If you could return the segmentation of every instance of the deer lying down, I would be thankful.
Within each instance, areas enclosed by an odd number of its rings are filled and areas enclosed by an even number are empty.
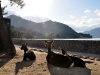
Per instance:
[[[69,56],[64,56],[60,54],[57,54],[52,51],[51,50],[53,42],[54,41],[45,41],[45,45],[48,49],[48,53],[46,57],[47,62],[55,66],[66,68],[74,67],[73,66],[74,64],[72,60]]]
[[[62,52],[63,55],[66,55],[70,57],[74,63],[74,67],[86,67],[85,62],[81,59],[77,57],[71,56],[68,55],[66,50],[63,48],[59,47]]]
[[[27,58],[31,61],[36,59],[36,57],[33,51],[32,50],[28,50],[27,45],[25,42],[24,44],[22,44],[21,50],[24,50],[24,55],[23,60],[27,60]]]

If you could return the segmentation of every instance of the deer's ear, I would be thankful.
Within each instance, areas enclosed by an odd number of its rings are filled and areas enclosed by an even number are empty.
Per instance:
[[[58,48],[61,49],[61,47]]]
[[[45,39],[45,43],[47,43],[47,41]]]
[[[54,41],[51,41],[52,44]]]
[[[24,46],[27,46],[27,43],[24,43]]]

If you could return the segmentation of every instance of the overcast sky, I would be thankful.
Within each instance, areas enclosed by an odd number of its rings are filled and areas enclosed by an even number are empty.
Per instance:
[[[100,27],[100,0],[24,0],[24,1],[26,4],[21,10],[19,6],[18,8],[17,5],[11,7],[8,1],[9,0],[1,0],[2,2],[2,6],[8,5],[8,8],[7,6],[6,11],[8,11],[9,15],[13,14],[29,19],[30,16],[31,17],[39,17],[44,19],[48,19],[59,22],[66,24],[73,28],[74,30],[80,32],[78,31],[83,31],[90,30],[97,27]],[[31,19],[33,18],[30,18]]]

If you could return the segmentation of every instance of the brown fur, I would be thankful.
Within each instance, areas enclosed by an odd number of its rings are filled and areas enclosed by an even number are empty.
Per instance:
[[[48,53],[46,58],[48,63],[52,64],[52,65],[65,68],[69,68],[70,66],[73,62],[69,56],[64,56],[60,54],[57,54],[52,51],[51,50],[53,42],[54,41],[45,41],[45,45],[48,49]]]
[[[24,43],[21,48],[21,50],[24,50],[24,55],[23,60],[27,60],[25,59],[27,58],[31,61],[36,59],[36,57],[33,51],[32,50],[28,50],[27,45],[28,44]]]
[[[73,60],[74,64],[74,67],[86,67],[85,62],[81,59],[77,57],[72,56],[68,56]],[[62,52],[63,55],[67,54],[68,55],[66,50],[60,47],[60,50],[64,52],[63,54]]]

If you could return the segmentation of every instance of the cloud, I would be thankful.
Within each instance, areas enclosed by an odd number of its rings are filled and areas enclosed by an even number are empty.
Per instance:
[[[70,15],[70,18],[72,19],[76,18],[72,15]]]
[[[86,16],[81,17],[84,18],[84,19],[88,17]]]
[[[10,13],[7,15],[3,17],[5,17],[13,14],[21,17],[25,19],[30,20],[36,22],[43,22],[49,20],[48,18],[43,18],[36,16],[31,16],[31,13],[29,16],[28,13],[23,11],[20,9],[14,10],[16,9],[11,9],[7,8],[6,11],[6,12]]]
[[[91,18],[87,19],[81,18],[82,19],[78,19],[74,21],[69,23],[69,24],[74,26],[77,27],[82,27],[86,26],[87,27],[92,27],[99,26],[100,24],[100,18]]]
[[[10,4],[8,0],[5,0],[1,1],[1,6],[9,5]]]
[[[27,4],[21,9],[19,8],[21,7],[16,4],[11,7],[10,2],[7,0],[2,0],[2,6],[3,6],[7,5],[7,9],[6,7],[7,11],[10,11],[7,13],[11,13],[14,12],[14,14],[22,17],[27,16],[38,16],[44,18],[48,16],[48,12],[50,12],[49,9],[50,6],[52,2],[51,0],[41,0],[43,1],[39,0],[34,0],[30,1],[26,0],[23,1]],[[15,12],[15,10],[16,10],[16,11]]]
[[[100,16],[100,9],[99,11],[98,9],[93,12],[96,13],[97,16]]]
[[[15,10],[7,9],[4,11],[9,13],[6,15],[3,16],[5,17],[11,15],[16,14],[16,11]]]
[[[90,13],[91,11],[88,9],[83,12],[87,13]]]
[[[79,18],[81,19],[77,19],[68,23],[65,24],[70,25],[70,27],[72,27],[76,32],[77,30],[77,32],[90,30],[95,28],[100,27],[100,18],[91,18],[87,19],[83,18]]]
[[[36,16],[24,16],[26,17],[22,17],[28,20],[30,20],[34,22],[43,22],[49,20],[48,18],[43,18]]]
[[[7,9],[4,11],[9,13],[6,15],[13,15],[11,14],[18,15],[19,16],[22,12],[19,10],[14,9],[16,10],[12,9],[8,9],[10,8]]]

